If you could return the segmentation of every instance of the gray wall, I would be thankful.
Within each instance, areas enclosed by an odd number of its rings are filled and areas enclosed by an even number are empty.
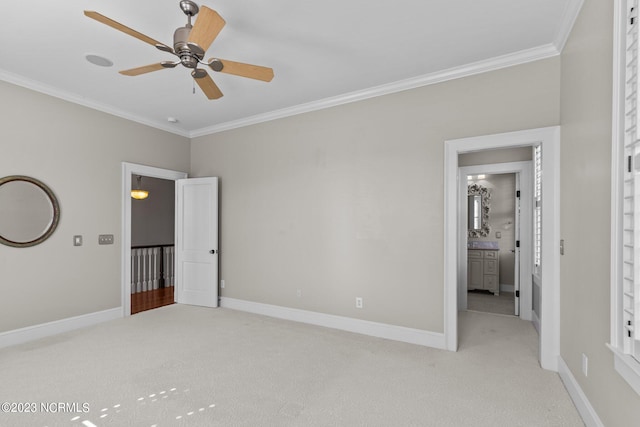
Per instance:
[[[12,330],[121,306],[120,263],[121,240],[121,162],[125,161],[187,171],[189,167],[189,140],[184,138],[0,81],[0,125],[2,152],[0,159],[0,172],[2,176],[17,174],[29,175],[41,180],[53,190],[60,202],[61,218],[58,228],[49,240],[35,247],[18,249],[0,245],[0,332]],[[97,246],[98,234],[115,234],[115,245]],[[84,246],[73,247],[73,235],[84,235]]]
[[[640,418],[640,398],[614,370],[612,353],[605,345],[610,339],[610,247],[611,153],[613,10],[613,2],[587,0],[562,54],[562,94],[561,112],[562,132],[561,155],[561,232],[565,242],[565,255],[561,257],[561,354],[606,427],[638,425]],[[584,377],[581,372],[581,353],[589,356],[589,377]]]
[[[132,199],[131,212],[131,246],[173,245],[175,237],[175,181],[149,177],[142,177],[140,188],[149,191],[149,198],[142,200]],[[132,188],[137,188],[136,174],[132,179]]]
[[[219,176],[221,180],[221,266],[226,286],[222,296],[369,320],[442,333],[444,312],[443,173],[444,140],[559,124],[559,57],[497,71],[198,138],[192,140],[191,171],[194,176]],[[364,309],[355,309],[356,296],[364,297]]]
[[[482,165],[513,162],[526,161],[532,160],[532,147],[516,147],[518,148],[495,149],[478,152],[464,153],[458,155],[458,165],[461,167],[467,166]]]

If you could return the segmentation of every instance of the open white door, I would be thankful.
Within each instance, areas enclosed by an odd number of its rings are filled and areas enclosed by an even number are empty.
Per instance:
[[[184,179],[176,180],[176,299],[178,303],[211,307],[218,307],[218,178],[212,177]]]

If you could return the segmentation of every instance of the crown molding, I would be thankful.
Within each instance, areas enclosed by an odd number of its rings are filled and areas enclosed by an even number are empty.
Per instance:
[[[299,105],[220,124],[192,131],[189,136],[193,138],[207,135],[297,115],[386,95],[474,75],[557,56],[560,52],[553,43],[477,62],[391,83]]]
[[[75,93],[60,90],[51,86],[49,86],[35,80],[28,79],[10,72],[4,70],[0,70],[0,80],[57,98],[125,119],[174,134],[189,138],[189,132],[171,127],[164,123],[150,120],[143,117],[137,116],[125,111],[120,110],[107,105],[95,102]]]
[[[561,22],[561,26],[555,39],[554,44],[559,52],[562,52],[576,21],[584,3],[584,0],[569,0],[564,10]]]
[[[93,109],[187,138],[194,138],[311,112],[430,85],[484,73],[553,57],[559,55],[574,24],[584,0],[571,0],[564,12],[563,24],[560,32],[554,43],[512,53],[456,67],[362,90],[348,93],[311,102],[248,117],[190,131],[175,128],[163,122],[153,121],[104,104],[98,103],[76,94],[60,90],[37,81],[25,78],[0,69],[0,79],[7,82]]]

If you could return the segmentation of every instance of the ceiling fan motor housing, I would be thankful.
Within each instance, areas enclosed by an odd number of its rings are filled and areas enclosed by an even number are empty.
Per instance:
[[[181,63],[186,67],[191,68],[196,68],[200,59],[202,60],[203,55],[199,55],[191,49],[187,42],[192,28],[191,24],[186,26],[177,28],[174,33],[174,51],[180,58]]]

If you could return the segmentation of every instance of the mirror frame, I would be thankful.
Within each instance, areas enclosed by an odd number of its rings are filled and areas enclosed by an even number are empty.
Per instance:
[[[468,185],[468,192],[467,196],[476,195],[480,195],[482,202],[482,211],[481,216],[482,224],[480,229],[468,229],[468,238],[486,237],[490,234],[489,215],[490,205],[489,201],[491,197],[489,189],[478,184],[473,183],[473,184]]]
[[[48,239],[56,229],[59,223],[60,217],[60,208],[58,200],[50,188],[42,182],[34,178],[20,175],[13,175],[0,178],[0,186],[11,182],[22,181],[30,183],[36,186],[46,194],[52,206],[53,212],[53,217],[50,225],[42,234],[35,239],[25,242],[17,242],[6,238],[0,235],[0,243],[8,246],[17,247],[29,247],[37,245]]]

